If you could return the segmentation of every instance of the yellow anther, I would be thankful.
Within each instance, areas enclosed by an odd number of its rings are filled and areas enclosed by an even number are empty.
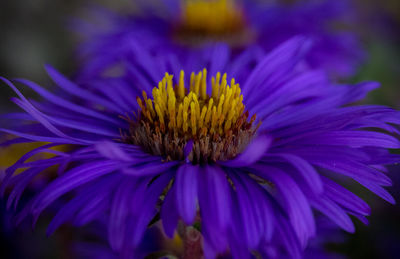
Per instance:
[[[241,93],[241,87],[240,89],[239,84],[236,84],[237,87],[236,94],[238,97]]]
[[[213,106],[212,113],[211,123],[211,127],[210,131],[214,132],[217,125],[218,118],[217,115],[217,111],[215,106]]]
[[[168,108],[170,121],[169,124],[169,128],[171,129],[175,127],[175,119],[176,121],[175,114],[175,98],[170,98],[168,101]]]
[[[141,110],[145,111],[146,109],[143,105],[142,100],[138,97],[136,98],[138,105],[139,103],[139,105],[141,109]]]
[[[186,95],[186,97],[184,97],[183,104],[183,111],[186,111],[187,112],[189,105],[189,99]]]
[[[226,95],[227,82],[226,77],[227,79],[227,75],[225,72],[222,77],[221,84],[219,90],[220,88],[220,95]]]
[[[192,98],[193,102],[196,102],[194,103],[198,102],[198,97],[197,96],[199,95],[195,94],[192,94]]]
[[[196,135],[196,116],[195,105],[193,101],[190,106],[191,106],[191,127],[193,135]]]
[[[177,92],[178,98],[180,99],[184,98],[185,93],[184,80],[184,72],[182,69],[180,72],[179,82]]]
[[[177,121],[177,125],[178,129],[182,127],[183,120],[182,115],[183,117],[183,107],[182,103],[180,103],[178,109]]]
[[[229,130],[231,126],[231,120],[228,120],[225,122],[224,129],[225,132]]]
[[[229,108],[231,108],[232,102],[231,98],[232,92],[233,91],[229,88],[226,92],[226,100],[225,100],[223,105],[222,114],[224,114],[225,115],[228,111]]]
[[[153,121],[152,117],[149,111],[147,109],[146,113],[146,117],[150,120],[148,121],[153,122]]]
[[[195,104],[196,114],[197,119],[199,120],[201,115],[200,110],[200,105],[197,101]]]
[[[159,93],[162,98],[164,98],[164,93],[166,88],[168,73],[166,73],[166,74],[162,81],[161,82],[161,88],[159,85]]]
[[[164,120],[163,113],[162,113],[158,104],[156,104],[155,107],[158,117],[160,121],[160,124],[163,125],[164,125]]]
[[[190,86],[189,90],[190,92],[194,91],[194,84],[195,78],[195,74],[193,71],[190,76]]]
[[[212,97],[209,101],[207,110],[205,120],[205,125],[209,125],[207,124],[211,121],[210,120],[212,113],[213,102],[213,98]]]
[[[193,99],[193,92],[190,92],[188,95],[188,102],[190,103]]]
[[[216,85],[215,82],[215,78],[213,77],[211,78],[212,92],[211,94],[212,98],[218,99],[217,98],[217,91],[216,93],[217,88],[214,86]]]
[[[143,99],[145,104],[147,104],[147,100],[148,100],[146,92],[143,90],[142,93]]]
[[[202,79],[201,83],[200,96],[202,100],[205,100],[207,97],[207,92],[206,94],[207,88],[207,80],[206,82],[207,76],[207,71],[204,67],[203,72]]]
[[[236,106],[237,100],[235,99],[232,103],[232,109],[229,110],[228,117],[227,116],[228,120],[232,120],[232,119],[234,116],[236,112]]]
[[[196,75],[194,85],[194,92],[197,96],[199,93],[200,86],[202,75],[202,73],[200,72]]]
[[[219,116],[221,117],[218,118],[218,123],[220,129],[225,120],[225,116],[223,114]]]
[[[243,97],[240,93],[239,85],[230,79],[231,85],[227,84],[227,75],[218,73],[212,78],[211,97],[207,96],[207,70],[205,70],[196,74],[191,73],[191,78],[190,91],[186,94],[184,79],[184,72],[180,70],[180,75],[176,85],[173,84],[173,75],[166,73],[164,78],[159,82],[158,87],[153,88],[152,93],[152,99],[148,97],[146,93],[142,91],[143,99],[138,97],[137,101],[142,111],[144,118],[153,123],[159,121],[161,131],[166,130],[165,125],[168,129],[178,133],[197,135],[209,132],[222,134],[232,128],[240,117],[244,110]]]
[[[225,97],[226,96],[222,95],[219,101],[217,111],[218,115],[221,115],[222,113],[222,106],[224,102]]]
[[[147,99],[147,104],[146,106],[147,108],[150,112],[152,117],[155,117],[155,112],[153,108],[152,100],[151,99]]]
[[[186,111],[184,111],[183,114],[183,132],[186,132],[188,129],[188,119],[187,121],[188,116],[188,112]]]
[[[216,97],[214,98],[218,99],[221,93],[220,85],[221,73],[219,72],[217,72],[215,82],[215,86],[212,86],[216,88]]]
[[[163,113],[166,111],[165,106],[165,105],[164,101],[163,101],[161,96],[157,96],[156,98],[156,102],[159,107],[160,111]]]
[[[207,107],[205,106],[203,106],[199,120],[199,128],[202,128],[203,124],[204,124],[204,120],[207,112]]]
[[[169,89],[172,89],[173,91],[172,78],[173,80],[173,75],[168,75],[166,85],[166,89],[162,89],[167,91],[162,92],[165,96],[166,98],[168,93],[169,95]],[[166,102],[166,99],[165,100]]]

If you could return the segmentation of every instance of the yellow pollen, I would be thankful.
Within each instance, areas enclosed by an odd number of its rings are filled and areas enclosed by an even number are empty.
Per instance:
[[[211,80],[211,97],[207,93],[207,70],[203,69],[200,73],[191,73],[189,88],[185,86],[184,71],[181,71],[176,85],[173,85],[173,76],[166,73],[164,77],[152,91],[152,98],[148,98],[147,94],[143,92],[143,98],[137,98],[142,114],[146,120],[159,125],[161,132],[176,132],[180,134],[189,135],[194,138],[199,135],[204,134],[208,132],[223,135],[233,128],[243,113],[245,108],[239,85],[232,79],[228,85],[227,74],[218,73]]]
[[[244,22],[243,12],[233,0],[188,0],[183,2],[182,24],[186,30],[214,34],[222,34],[240,30],[243,26]]]

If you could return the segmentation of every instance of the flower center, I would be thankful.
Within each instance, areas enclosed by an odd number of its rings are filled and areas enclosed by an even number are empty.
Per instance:
[[[251,33],[247,29],[245,18],[242,9],[232,0],[189,0],[183,2],[181,17],[176,27],[175,34],[176,38],[181,42],[193,45],[194,44],[198,44],[205,40],[223,40],[235,45],[242,45],[244,40],[248,40]]]
[[[255,119],[255,114],[249,120],[249,114],[245,109],[239,85],[232,79],[228,85],[227,75],[218,73],[212,78],[210,95],[207,94],[207,70],[197,73],[191,72],[189,88],[185,88],[184,71],[181,71],[177,84],[173,85],[173,76],[166,73],[164,78],[159,82],[158,87],[153,88],[151,100],[143,90],[143,98],[137,97],[137,101],[141,109],[136,120],[128,119],[130,126],[129,134],[122,136],[125,142],[142,146],[147,152],[165,157],[169,160],[179,160],[188,159],[194,163],[203,163],[214,162],[218,160],[227,160],[233,158],[245,148],[258,128],[252,126]]]

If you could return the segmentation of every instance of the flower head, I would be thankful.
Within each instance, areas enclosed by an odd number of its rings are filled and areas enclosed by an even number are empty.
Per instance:
[[[399,141],[388,133],[398,134],[398,130],[393,124],[400,124],[398,112],[384,106],[348,106],[378,86],[375,82],[368,82],[355,85],[331,85],[322,71],[305,70],[302,61],[309,45],[307,39],[296,37],[280,46],[259,62],[245,80],[227,80],[241,73],[227,76],[215,73],[211,80],[205,74],[218,62],[225,71],[236,71],[231,66],[236,63],[232,60],[223,63],[213,56],[207,63],[198,58],[187,63],[202,61],[195,66],[205,66],[207,70],[196,70],[189,80],[170,63],[172,57],[137,59],[142,65],[125,78],[105,79],[99,82],[91,82],[92,88],[84,88],[68,80],[51,67],[47,67],[48,74],[61,89],[58,96],[27,80],[18,80],[45,98],[47,103],[29,102],[10,81],[3,79],[21,98],[12,100],[27,112],[8,116],[36,122],[22,130],[6,129],[1,130],[19,137],[15,140],[50,142],[27,153],[8,170],[1,189],[14,185],[12,200],[23,192],[25,184],[50,166],[58,165],[59,176],[50,182],[19,214],[18,221],[31,214],[36,220],[42,211],[56,200],[68,193],[72,198],[58,212],[49,227],[49,234],[68,219],[79,226],[105,215],[108,220],[108,239],[113,250],[125,252],[139,245],[150,222],[161,220],[164,232],[172,238],[180,221],[187,225],[197,224],[203,236],[203,250],[205,258],[214,258],[218,255],[229,253],[236,258],[248,258],[254,253],[267,257],[275,253],[298,257],[316,231],[313,211],[319,211],[342,228],[350,232],[355,230],[348,213],[363,221],[370,212],[368,205],[353,193],[341,186],[342,176],[353,179],[389,202],[395,201],[382,187],[392,184],[385,174],[383,165],[399,161],[398,156],[390,154],[388,149],[400,147]],[[27,159],[40,152],[49,152],[57,156],[32,162]],[[54,151],[51,147],[68,143],[73,149],[64,152]],[[14,171],[20,168],[28,168],[16,178]],[[257,115],[256,119],[250,119],[248,114]],[[180,66],[183,71],[191,71],[185,66]]]
[[[203,163],[225,161],[233,158],[243,151],[254,135],[256,130],[252,125],[255,120],[255,115],[248,121],[249,114],[245,110],[240,88],[233,78],[228,85],[226,73],[222,76],[218,73],[212,78],[211,95],[207,96],[207,70],[205,69],[197,74],[192,72],[190,78],[190,87],[186,88],[184,81],[184,71],[180,72],[178,83],[174,88],[172,75],[167,74],[152,91],[153,99],[147,98],[147,93],[143,91],[143,99],[136,97],[141,110],[138,120],[127,119],[130,124],[129,133],[124,135],[124,142],[132,143],[141,146],[147,151],[155,155],[167,157],[167,160],[182,160],[186,158],[193,163]]]
[[[353,75],[364,58],[362,47],[354,33],[341,29],[333,29],[331,24],[339,23],[352,24],[347,14],[352,14],[351,7],[343,1],[324,1],[320,3],[305,3],[289,5],[275,4],[262,4],[251,1],[219,0],[193,0],[187,1],[174,0],[165,2],[160,2],[151,6],[142,3],[137,6],[141,13],[128,16],[115,15],[104,11],[98,13],[98,19],[110,24],[105,30],[102,26],[79,22],[75,28],[88,39],[80,48],[81,54],[86,57],[88,62],[83,68],[81,76],[85,78],[107,74],[108,70],[123,61],[135,51],[136,45],[144,46],[151,52],[157,52],[160,56],[171,52],[180,53],[184,56],[195,49],[202,48],[214,43],[225,43],[239,53],[248,47],[258,46],[268,52],[293,36],[304,35],[314,39],[314,51],[310,52],[305,59],[308,66],[315,68],[325,68],[332,76],[347,77]]]

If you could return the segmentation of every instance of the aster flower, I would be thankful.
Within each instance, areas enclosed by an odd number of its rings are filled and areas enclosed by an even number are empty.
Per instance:
[[[79,32],[86,40],[79,49],[79,55],[87,60],[86,64],[82,68],[80,76],[84,78],[115,73],[115,69],[124,57],[129,56],[135,51],[137,45],[148,48],[152,52],[163,54],[170,52],[179,53],[184,56],[189,52],[216,42],[226,43],[238,53],[251,46],[259,46],[265,51],[269,51],[290,38],[297,35],[305,35],[314,40],[314,50],[305,57],[307,65],[317,69],[324,68],[331,76],[346,77],[353,75],[364,58],[365,54],[355,34],[348,30],[333,27],[335,23],[346,24],[355,23],[348,17],[353,17],[354,13],[348,1],[331,1],[311,2],[286,5],[279,3],[262,3],[254,1],[216,0],[191,0],[187,1],[175,0],[168,1],[135,1],[135,11],[130,15],[115,14],[108,10],[94,9],[95,22],[74,22],[74,30]]]
[[[49,225],[49,234],[67,220],[80,226],[105,215],[108,219],[108,239],[113,250],[121,252],[126,257],[132,256],[149,224],[160,219],[166,234],[172,238],[180,221],[187,225],[199,224],[203,239],[203,251],[206,259],[229,253],[235,258],[249,258],[253,253],[265,257],[277,255],[298,258],[316,230],[313,212],[318,211],[345,230],[353,233],[354,227],[349,215],[354,215],[365,223],[371,209],[365,202],[341,185],[343,178],[351,178],[387,201],[394,203],[392,196],[382,187],[391,184],[383,165],[399,161],[398,157],[387,150],[400,147],[399,141],[389,134],[398,134],[399,113],[387,107],[374,105],[350,106],[379,85],[373,81],[352,85],[331,85],[322,71],[305,70],[302,62],[310,46],[309,41],[301,37],[296,37],[278,47],[257,64],[245,80],[237,81],[224,73],[217,73],[210,78],[208,70],[189,71],[175,72],[180,60],[159,56],[152,61],[150,53],[147,60],[136,59],[143,64],[152,65],[139,67],[129,75],[129,82],[125,78],[105,79],[91,88],[82,87],[67,79],[50,66],[46,71],[59,88],[58,96],[27,80],[17,80],[41,95],[47,103],[27,100],[9,80],[2,78],[20,97],[12,100],[27,112],[8,116],[35,123],[24,130],[2,129],[4,132],[18,136],[15,141],[41,141],[50,143],[27,153],[8,170],[0,191],[14,185],[9,200],[16,203],[28,182],[49,167],[57,165],[59,176],[50,182],[17,216],[17,222],[32,214],[34,223],[44,209],[61,197],[71,197]],[[216,62],[226,71],[236,71],[230,67],[235,62],[214,57],[206,63],[200,58],[187,62],[214,67]],[[43,151],[57,155],[48,159],[29,161],[30,157]],[[71,145],[71,152],[54,151],[51,146]],[[27,168],[20,175],[13,175],[18,168]]]

